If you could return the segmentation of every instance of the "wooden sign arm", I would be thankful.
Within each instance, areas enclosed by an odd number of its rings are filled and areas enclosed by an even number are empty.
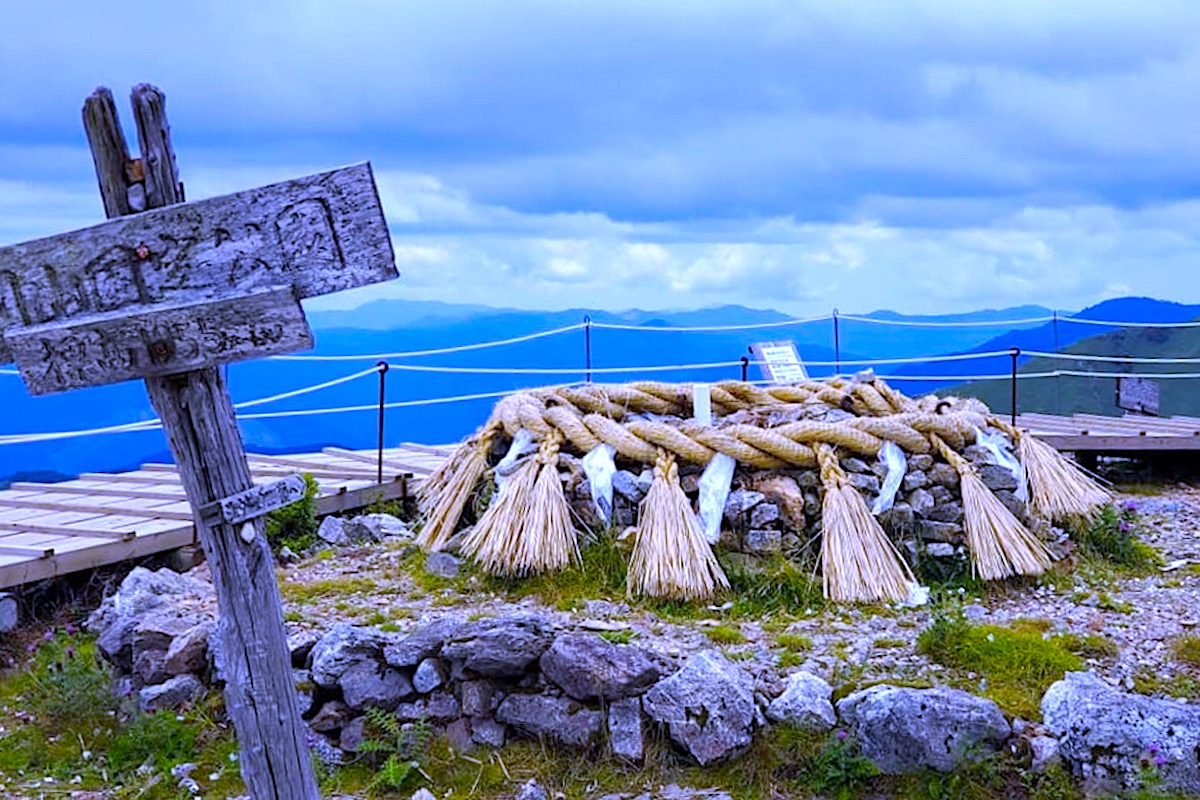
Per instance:
[[[258,534],[248,543],[239,536],[241,525],[207,524],[196,514],[196,528],[210,566],[219,606],[218,632],[221,676],[226,681],[226,703],[242,749],[241,770],[248,791],[255,800],[319,800],[320,794],[297,702],[273,560],[259,519],[253,523]],[[253,485],[235,415],[221,368],[212,367],[144,380],[152,403],[163,424],[193,511],[245,490]],[[86,101],[84,119],[108,216],[130,213],[131,180],[127,153],[110,92],[102,89]],[[183,201],[161,92],[144,84],[134,89],[133,98],[139,138],[144,156],[145,196],[149,208]]]

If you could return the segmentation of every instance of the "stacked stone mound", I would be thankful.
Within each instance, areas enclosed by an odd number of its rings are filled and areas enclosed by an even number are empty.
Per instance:
[[[802,544],[820,539],[827,595],[833,570],[867,576],[867,588],[832,596],[839,600],[900,600],[907,570],[891,552],[898,541],[912,558],[970,558],[978,574],[987,579],[1043,572],[1054,556],[1045,543],[1055,537],[1049,520],[1089,513],[1109,496],[1057,453],[995,416],[979,400],[935,397],[908,398],[867,372],[854,381],[840,379],[764,388],[737,381],[711,385],[712,422],[703,426],[692,419],[693,387],[688,384],[639,383],[536,390],[507,397],[498,403],[489,420],[421,487],[425,526],[416,541],[431,552],[463,542],[462,530],[478,522],[485,531],[467,531],[468,555],[490,546],[484,569],[517,575],[565,566],[571,551],[560,524],[540,525],[537,510],[548,506],[544,475],[555,469],[578,529],[595,531],[604,525],[583,466],[585,456],[607,447],[616,458],[610,526],[644,534],[647,505],[660,505],[670,492],[652,490],[659,481],[683,492],[693,511],[698,508],[702,472],[721,455],[737,463],[719,540],[726,549],[751,554],[801,555]],[[522,545],[493,543],[508,533],[483,511],[496,495],[496,473],[516,441],[536,450],[517,492],[530,492],[536,478],[541,491],[538,502],[514,502],[504,519],[514,539],[540,535],[543,527],[554,527],[551,541],[560,557],[550,561],[524,560],[512,568],[504,561]],[[888,471],[885,458],[890,444],[903,456],[906,472],[889,508],[873,518],[866,511],[876,500]],[[1033,502],[1018,501],[1021,467],[1029,472]],[[689,543],[674,560],[707,558],[708,548]],[[714,577],[690,597],[705,597],[725,579],[709,560]],[[874,593],[869,574],[889,572],[890,584]],[[982,445],[981,432],[1009,453],[1002,457]],[[678,520],[677,507],[649,518]],[[676,543],[682,538],[674,530],[656,541]]]
[[[1022,755],[1033,771],[1061,762],[1097,797],[1139,786],[1148,760],[1152,760],[1165,788],[1190,796],[1200,793],[1200,707],[1122,692],[1089,673],[1070,673],[1047,690],[1040,705],[1044,724],[1007,719],[993,701],[955,689],[873,685],[833,702],[833,687],[819,676],[800,670],[785,676],[751,662],[735,663],[713,648],[681,653],[675,644],[648,637],[625,644],[610,642],[592,628],[611,628],[611,623],[560,621],[529,612],[474,620],[447,612],[427,617],[402,634],[345,624],[294,632],[289,638],[296,693],[315,754],[337,765],[361,757],[360,744],[377,734],[368,723],[368,707],[394,714],[403,726],[427,726],[463,753],[478,747],[499,748],[513,739],[540,739],[551,745],[632,762],[642,761],[648,741],[664,739],[702,766],[738,757],[768,725],[782,725],[822,734],[837,727],[884,774],[957,769],[966,761],[1004,750]],[[137,568],[89,621],[102,654],[113,664],[119,694],[136,694],[144,708],[177,708],[198,700],[209,688],[221,686],[221,660],[216,637],[216,602],[211,584],[196,577]]]

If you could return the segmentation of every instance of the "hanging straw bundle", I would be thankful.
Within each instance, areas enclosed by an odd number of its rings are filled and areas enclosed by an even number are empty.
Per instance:
[[[1040,575],[1052,565],[1053,556],[1043,543],[1013,516],[1011,512],[988,488],[973,466],[935,434],[930,433],[930,439],[938,451],[959,473],[968,547],[970,551],[975,574],[986,580],[1002,579],[1015,575]]]
[[[653,482],[639,509],[639,524],[628,570],[628,594],[686,600],[710,598],[718,587],[728,588],[728,581],[710,546],[705,540],[698,521],[680,484],[678,470],[674,456],[660,449],[657,454]]]
[[[822,444],[816,447],[824,490],[822,505],[822,539],[821,560],[824,595],[829,599],[839,603],[884,601],[897,602],[906,599],[915,580],[913,574],[856,489],[849,484],[832,447]]]
[[[487,469],[487,459],[500,428],[496,422],[490,422],[479,434],[461,445],[456,452],[422,483],[418,496],[419,507],[425,518],[425,523],[415,541],[422,549],[432,552],[442,549],[453,534],[466,504]]]
[[[561,437],[552,435],[543,441],[536,456],[529,458],[515,470],[474,528],[463,541],[462,552],[477,561],[486,572],[502,576],[519,577],[565,568],[579,561],[577,538],[570,520],[570,511],[558,473],[558,459]]]
[[[993,416],[988,423],[1006,434],[1016,443],[1016,455],[1024,467],[1029,481],[1030,502],[1037,515],[1059,522],[1086,517],[1113,500],[1111,494],[1090,477],[1074,462],[1064,456],[1047,443]]]

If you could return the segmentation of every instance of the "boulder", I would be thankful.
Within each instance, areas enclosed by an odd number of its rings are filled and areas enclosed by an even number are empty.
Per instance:
[[[640,648],[630,645],[616,645],[592,633],[569,633],[558,637],[540,659],[540,667],[546,678],[561,688],[570,696],[579,700],[603,699],[614,700],[640,694],[660,678],[661,673],[656,663]]]
[[[748,530],[743,539],[742,547],[745,552],[758,555],[767,555],[780,552],[782,545],[782,534],[779,530],[763,529],[755,529]]]
[[[344,702],[332,700],[324,703],[309,722],[309,726],[315,731],[321,733],[329,733],[340,729],[352,718],[353,714]]]
[[[1164,788],[1188,796],[1200,796],[1200,706],[1123,692],[1109,686],[1092,673],[1073,672],[1049,687],[1042,700],[1041,707],[1045,728],[1060,741],[1060,754],[1077,776],[1090,783],[1112,783],[1136,787],[1142,759],[1162,758],[1163,762],[1158,771]]]
[[[316,644],[321,638],[321,634],[316,631],[308,630],[290,634],[287,639],[287,644],[291,657],[292,666],[296,668],[307,668],[309,657]]]
[[[854,472],[848,472],[846,477],[849,484],[853,486],[861,492],[871,494],[876,494],[880,491],[881,485],[879,478],[872,474],[865,474]]]
[[[731,756],[750,744],[752,732],[757,722],[753,679],[714,649],[697,653],[689,658],[678,672],[660,681],[643,696],[643,708],[652,720],[667,725],[671,738],[685,749],[702,765]]]
[[[646,489],[642,488],[637,477],[625,470],[618,470],[613,474],[612,483],[614,492],[633,504],[639,504],[646,494]]]
[[[445,679],[445,668],[438,659],[426,658],[419,664],[413,674],[412,683],[415,690],[421,694],[428,694],[443,684]]]
[[[186,674],[173,677],[160,684],[144,687],[139,692],[139,701],[142,711],[148,711],[163,709],[173,709],[194,701],[203,696],[205,689],[201,681],[194,675]]]
[[[945,542],[958,545],[963,539],[963,527],[957,523],[940,522],[931,520],[920,520],[917,526],[917,536],[925,541]]]
[[[505,698],[496,710],[496,719],[533,736],[544,737],[570,747],[587,748],[595,746],[599,741],[603,723],[602,714],[586,708],[569,698],[540,695],[514,694]]]
[[[726,521],[733,525],[743,524],[745,516],[757,505],[765,500],[765,495],[756,491],[740,489],[734,489],[728,495],[723,513]]]
[[[782,474],[769,473],[754,477],[752,488],[762,494],[767,501],[777,506],[785,523],[794,530],[804,530],[806,526],[803,491],[795,478]]]
[[[985,485],[993,491],[1015,491],[1018,487],[1018,480],[1007,468],[993,464],[984,464],[976,467]]]
[[[314,682],[323,688],[332,688],[337,684],[344,673],[353,665],[367,661],[376,666],[384,646],[385,637],[377,629],[353,626],[346,623],[338,623],[315,644],[311,653],[311,670]]]
[[[96,644],[102,655],[126,673],[132,668],[134,632],[152,609],[159,609],[164,619],[188,614],[192,620],[185,628],[198,623],[204,617],[215,618],[216,602],[213,587],[209,583],[165,569],[154,571],[136,566],[124,579],[115,593],[104,600],[97,610],[90,615],[86,623],[86,628],[97,635]],[[167,650],[169,639],[158,649]]]
[[[383,648],[383,658],[389,665],[400,668],[414,667],[425,659],[436,656],[440,653],[445,643],[458,629],[462,624],[458,619],[450,617],[442,617],[422,626],[400,639],[389,643]]]
[[[452,579],[458,576],[463,560],[449,553],[440,551],[428,554],[425,561],[425,571],[431,575],[447,579]]]
[[[407,523],[392,515],[383,513],[373,513],[356,517],[345,523],[344,528],[345,535],[352,541],[382,541],[389,537],[412,539],[414,534]]]
[[[915,470],[906,474],[901,483],[901,490],[905,492],[910,492],[917,489],[926,487],[928,484],[928,478],[925,472],[921,470]]]
[[[832,729],[836,722],[836,715],[830,699],[832,695],[832,687],[822,679],[810,673],[801,671],[790,675],[783,693],[771,702],[766,712],[767,717],[773,721],[801,729],[822,732]]]
[[[960,481],[960,477],[956,469],[951,465],[944,463],[936,463],[927,469],[926,472],[929,484],[947,487],[957,487]]]
[[[476,717],[490,714],[494,707],[493,699],[495,695],[495,690],[491,682],[484,680],[464,681],[459,685],[462,712],[467,716]]]
[[[645,743],[644,721],[640,699],[636,698],[627,698],[613,702],[608,709],[608,722],[609,741],[614,755],[639,763],[644,757]]]
[[[461,706],[457,698],[448,692],[440,691],[435,691],[428,700],[427,711],[429,717],[435,721],[444,723],[457,718],[461,715]]]
[[[939,504],[927,513],[927,519],[934,521],[948,523],[955,523],[959,522],[963,519],[964,513],[962,505],[954,501]]]
[[[917,454],[913,455],[909,455],[907,459],[909,469],[913,471],[928,471],[934,464],[934,460],[932,455],[926,454]]]
[[[954,770],[965,758],[997,751],[1010,736],[1011,728],[996,703],[959,690],[942,687],[925,689],[877,685],[849,695],[837,704],[837,712],[861,747],[861,752],[884,774],[898,774],[930,768],[945,772]]]
[[[362,660],[351,664],[342,674],[338,682],[342,690],[345,702],[348,707],[355,710],[363,710],[369,706],[391,711],[400,701],[413,694],[413,687],[410,681],[398,670],[388,667],[383,667],[375,660]]]
[[[478,717],[471,720],[472,732],[472,740],[476,743],[498,748],[504,745],[506,737],[506,726],[489,717]]]
[[[367,738],[365,731],[366,717],[361,716],[353,719],[341,729],[339,739],[339,746],[341,750],[350,753],[356,753],[360,746]]]
[[[215,622],[211,620],[204,620],[173,639],[166,652],[165,661],[165,669],[171,676],[202,670],[207,663],[209,640],[215,631]]]
[[[327,516],[321,522],[317,531],[317,536],[324,541],[333,546],[345,546],[350,544],[351,540],[345,529],[345,522],[342,518],[334,516]]]
[[[925,518],[935,508],[935,501],[931,492],[924,488],[920,488],[911,492],[908,498],[908,503],[914,513],[919,517]]]
[[[762,528],[779,521],[781,517],[780,507],[774,503],[762,502],[757,505],[751,510],[750,515],[749,523],[752,528]]]
[[[443,656],[484,677],[522,677],[528,669],[552,645],[553,631],[550,623],[540,616],[529,614],[519,614],[504,617],[467,623],[460,626],[442,649]]]
[[[849,473],[856,473],[867,474],[871,473],[871,467],[864,461],[856,457],[849,457],[841,459],[840,463],[843,469]]]

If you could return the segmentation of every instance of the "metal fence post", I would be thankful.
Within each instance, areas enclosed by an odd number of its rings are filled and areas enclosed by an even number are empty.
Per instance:
[[[379,389],[377,437],[377,483],[382,485],[383,481],[384,422],[385,418],[385,396],[386,374],[389,369],[389,364],[385,361],[380,361],[377,365],[379,369]]]
[[[742,355],[740,360],[741,364],[740,369],[742,383],[747,382],[748,378],[748,373],[749,359],[746,355]]]
[[[1015,428],[1017,419],[1018,407],[1018,395],[1017,380],[1018,358],[1021,352],[1019,347],[1010,347],[1011,369],[1011,406],[1010,419],[1011,423]]]
[[[585,335],[585,363],[586,367],[585,382],[590,383],[592,379],[591,376],[592,363],[591,350],[591,319],[590,315],[585,315],[583,319]]]
[[[840,336],[839,313],[838,309],[834,308],[832,314],[834,341],[835,365],[835,375],[840,375],[841,371],[840,364]]]

